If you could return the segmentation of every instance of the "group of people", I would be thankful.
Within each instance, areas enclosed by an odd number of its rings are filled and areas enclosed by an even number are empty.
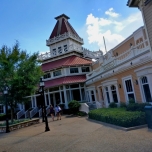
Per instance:
[[[59,120],[60,119],[61,121],[61,109],[59,105],[56,105],[55,109],[51,104],[50,109],[50,114],[53,121],[54,121],[54,116],[57,116],[57,120]]]

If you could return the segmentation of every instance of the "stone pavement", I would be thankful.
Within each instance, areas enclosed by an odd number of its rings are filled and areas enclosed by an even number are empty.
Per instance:
[[[45,128],[45,124],[41,123],[24,128],[8,133],[0,133],[0,152],[152,152],[152,132],[145,128],[129,131],[128,132],[109,127],[89,120],[85,117],[77,117],[63,116],[61,120],[55,121],[53,122],[50,117],[48,120],[49,122],[50,132],[44,132]]]

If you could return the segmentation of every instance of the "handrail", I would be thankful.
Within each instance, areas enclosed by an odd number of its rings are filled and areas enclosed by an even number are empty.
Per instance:
[[[25,110],[25,118],[30,118],[30,113],[28,109],[26,112]]]
[[[89,111],[89,106],[85,103],[80,103],[81,105],[79,109],[79,111],[82,111],[87,113],[88,115]]]
[[[38,111],[38,107],[35,107],[34,109],[30,111],[30,118],[32,118]]]
[[[42,109],[43,108],[39,109],[39,117],[43,116],[42,115]]]
[[[25,109],[20,110],[17,114],[17,119],[18,119],[23,115],[25,114]]]
[[[47,106],[46,111],[47,116],[50,112],[50,106]]]
[[[100,102],[96,101],[96,105],[97,109],[102,108],[102,104]]]

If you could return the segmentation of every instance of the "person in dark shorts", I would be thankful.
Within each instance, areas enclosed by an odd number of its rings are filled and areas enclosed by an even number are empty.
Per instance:
[[[53,121],[54,121],[54,111],[55,113],[53,106],[51,104],[50,109],[50,114]]]

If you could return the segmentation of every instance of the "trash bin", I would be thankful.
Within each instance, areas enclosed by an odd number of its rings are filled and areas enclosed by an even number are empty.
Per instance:
[[[148,126],[149,129],[152,129],[152,106],[145,106],[144,110],[145,108],[146,119]]]

